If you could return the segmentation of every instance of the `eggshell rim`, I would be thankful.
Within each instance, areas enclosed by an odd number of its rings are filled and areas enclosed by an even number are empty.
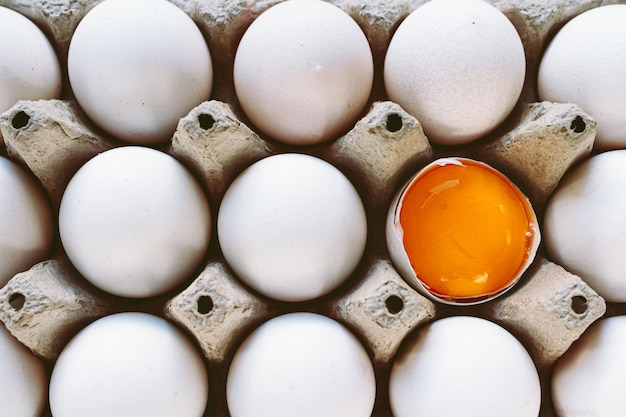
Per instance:
[[[429,163],[412,176],[399,191],[394,198],[389,210],[386,228],[387,246],[392,262],[400,274],[413,288],[430,299],[447,305],[463,306],[480,304],[496,298],[508,291],[517,284],[534,261],[538,249],[541,241],[541,234],[538,219],[529,199],[519,188],[515,183],[497,169],[481,161],[465,157],[443,157]],[[509,183],[518,196],[525,209],[530,228],[533,232],[527,258],[520,266],[514,277],[510,280],[506,286],[496,291],[476,297],[457,297],[443,296],[431,291],[425,283],[415,273],[404,249],[403,236],[403,229],[398,218],[403,206],[403,200],[407,190],[422,176],[433,169],[447,165],[453,165],[464,166],[465,161],[484,167]]]

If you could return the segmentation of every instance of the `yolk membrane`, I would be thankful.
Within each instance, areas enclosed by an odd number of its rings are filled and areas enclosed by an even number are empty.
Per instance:
[[[477,298],[496,293],[509,287],[521,273],[529,256],[534,231],[524,195],[502,174],[486,165],[472,160],[459,159],[463,164],[434,164],[414,181],[404,193],[398,220],[403,230],[403,242],[406,253],[417,277],[432,294],[446,298]]]

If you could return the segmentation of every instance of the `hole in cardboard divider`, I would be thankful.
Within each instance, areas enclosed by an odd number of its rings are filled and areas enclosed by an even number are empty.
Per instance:
[[[580,116],[576,116],[570,125],[570,129],[576,133],[582,133],[586,128],[586,124],[582,117]]]
[[[198,122],[200,126],[203,130],[207,130],[211,129],[214,125],[215,124],[215,120],[211,115],[204,113],[203,113],[198,116]]]
[[[23,294],[19,293],[14,293],[9,296],[9,300],[8,301],[10,306],[17,311],[21,310],[25,303],[25,297]]]
[[[13,117],[11,122],[14,129],[20,129],[28,125],[29,121],[30,121],[30,117],[27,113],[23,111],[18,111]]]
[[[571,307],[574,312],[575,313],[581,315],[579,314],[584,314],[587,310],[588,306],[587,304],[587,300],[584,296],[578,295],[577,296],[573,296],[571,299]]]
[[[396,132],[402,129],[403,125],[403,121],[400,115],[396,113],[392,113],[387,116],[386,125],[386,130],[392,133]]]
[[[198,298],[197,303],[197,309],[198,313],[205,315],[210,313],[213,309],[214,305],[213,301],[211,297],[207,295],[203,295]]]
[[[404,302],[402,298],[396,295],[391,295],[385,299],[385,305],[389,313],[393,314],[397,314],[401,312],[404,307]]]

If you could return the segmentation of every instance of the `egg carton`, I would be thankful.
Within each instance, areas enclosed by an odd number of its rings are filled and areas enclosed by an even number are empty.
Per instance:
[[[327,296],[308,302],[289,303],[270,300],[245,286],[227,266],[214,237],[202,268],[184,286],[162,296],[133,300],[112,296],[88,284],[69,262],[57,237],[48,259],[15,276],[0,292],[0,319],[11,333],[51,367],[68,340],[79,330],[97,318],[120,311],[142,311],[159,315],[179,324],[193,336],[206,357],[212,389],[205,416],[228,416],[225,397],[225,376],[235,350],[248,333],[265,320],[287,312],[312,311],[331,317],[351,328],[367,348],[376,369],[378,391],[373,417],[391,417],[386,386],[391,363],[406,336],[421,326],[440,317],[463,315],[483,317],[504,326],[524,344],[539,370],[543,389],[541,417],[553,417],[549,383],[552,364],[600,317],[626,313],[625,305],[607,303],[577,276],[551,261],[541,248],[531,266],[513,289],[492,301],[474,306],[441,305],[424,297],[402,279],[389,260],[385,243],[385,220],[393,195],[412,174],[434,159],[445,156],[465,156],[484,161],[507,175],[526,193],[540,218],[547,200],[569,168],[592,154],[597,123],[575,103],[538,102],[535,87],[538,63],[546,43],[566,21],[588,9],[625,1],[575,0],[491,0],[517,28],[526,51],[527,75],[521,98],[509,118],[486,138],[468,145],[452,147],[433,146],[425,136],[419,121],[385,96],[382,79],[382,66],[386,48],[399,22],[426,1],[392,0],[379,1],[351,0],[330,1],[351,15],[364,31],[374,54],[375,84],[366,111],[349,131],[332,142],[310,147],[296,147],[277,143],[251,128],[234,95],[232,68],[238,41],[255,17],[279,1],[231,1],[171,0],[194,20],[206,37],[213,56],[215,78],[212,99],[197,106],[181,119],[171,141],[156,147],[175,157],[195,173],[205,188],[212,207],[217,207],[229,184],[247,167],[266,156],[286,152],[306,153],[324,159],[340,169],[352,181],[362,197],[368,216],[368,243],[363,261],[347,282]],[[124,145],[92,124],[76,103],[66,77],[61,100],[20,101],[0,116],[1,153],[22,165],[37,177],[50,199],[55,215],[68,181],[83,164],[98,153]],[[64,69],[70,40],[78,22],[99,0],[67,0],[27,2],[16,0],[0,0],[0,4],[18,11],[35,21],[54,42]]]

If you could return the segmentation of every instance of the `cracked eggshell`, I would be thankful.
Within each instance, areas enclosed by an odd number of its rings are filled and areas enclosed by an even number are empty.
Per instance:
[[[403,240],[403,232],[398,219],[402,204],[401,200],[404,192],[410,185],[411,181],[408,181],[395,196],[391,203],[386,222],[386,241],[388,253],[395,268],[407,283],[424,295],[433,300],[433,297],[416,277],[405,250]]]
[[[441,303],[455,305],[471,305],[486,302],[501,295],[513,287],[521,278],[526,270],[533,262],[541,240],[541,235],[538,220],[530,202],[518,188],[505,176],[485,163],[464,158],[451,158],[441,158],[428,164],[412,177],[398,192],[393,199],[388,212],[385,231],[387,248],[392,263],[404,280],[415,289],[430,299]],[[403,228],[400,222],[400,213],[403,208],[403,203],[407,190],[426,173],[435,168],[450,164],[463,166],[465,160],[479,166],[483,166],[506,182],[518,196],[529,222],[529,229],[532,234],[527,256],[522,263],[518,271],[510,280],[507,286],[495,292],[479,297],[458,298],[436,294],[417,276],[405,249]]]

